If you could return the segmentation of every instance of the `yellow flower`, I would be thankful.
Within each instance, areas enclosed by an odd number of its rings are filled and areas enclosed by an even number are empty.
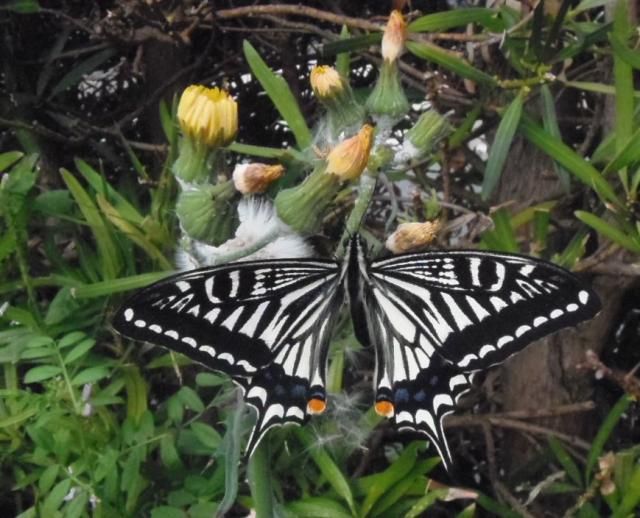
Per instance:
[[[373,141],[374,127],[369,125],[365,124],[356,135],[340,143],[331,150],[327,157],[327,162],[326,173],[337,176],[343,181],[356,179],[363,171],[367,164]]]
[[[345,86],[344,81],[336,69],[330,66],[323,65],[314,67],[310,74],[310,82],[314,93],[319,99],[323,99],[335,97],[336,94],[344,90]]]
[[[233,181],[236,189],[243,194],[262,193],[268,188],[270,184],[280,178],[284,173],[284,167],[278,164],[274,165],[270,165],[261,163],[250,163],[248,164],[241,164],[236,166],[233,173]]]
[[[406,23],[403,16],[399,10],[393,10],[389,18],[382,39],[382,55],[385,61],[394,62],[401,54],[404,48],[404,43],[406,39]]]
[[[441,223],[438,220],[421,223],[417,222],[404,223],[400,224],[387,240],[385,246],[391,251],[396,254],[410,251],[424,246],[431,243],[435,238],[441,227]]]
[[[184,134],[191,139],[205,144],[209,147],[214,148],[227,146],[235,139],[238,127],[237,104],[226,91],[218,88],[209,88],[198,85],[191,85],[184,90],[179,103],[177,114],[180,126]]]

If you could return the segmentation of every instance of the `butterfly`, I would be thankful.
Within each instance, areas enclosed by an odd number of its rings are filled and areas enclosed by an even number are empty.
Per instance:
[[[592,317],[602,308],[597,295],[579,278],[552,263],[520,255],[478,251],[439,251],[403,254],[371,262],[360,236],[351,237],[343,260],[303,259],[258,260],[197,269],[172,276],[137,292],[117,311],[112,324],[125,337],[163,346],[181,353],[211,369],[225,373],[244,390],[244,400],[256,410],[257,418],[246,448],[250,456],[269,428],[288,423],[304,424],[310,415],[323,413],[328,402],[325,386],[327,356],[334,326],[344,304],[348,303],[357,340],[375,351],[375,411],[391,419],[399,430],[410,430],[427,436],[447,467],[452,462],[442,423],[462,394],[468,390],[474,373],[504,361],[534,340]]]

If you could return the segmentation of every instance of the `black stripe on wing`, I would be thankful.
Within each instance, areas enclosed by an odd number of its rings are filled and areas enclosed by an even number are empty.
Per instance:
[[[597,295],[576,276],[549,262],[518,255],[463,251],[450,251],[406,255],[374,262],[370,270],[371,277],[381,293],[378,301],[394,329],[393,333],[403,342],[426,352],[429,357],[434,350],[460,368],[469,371],[481,369],[501,362],[534,340],[563,328],[575,325],[594,316],[602,308]]]
[[[274,360],[274,353],[303,322],[314,302],[336,288],[338,273],[336,262],[308,260],[275,260],[250,262],[200,269],[172,276],[140,291],[125,302],[113,319],[113,326],[120,333],[129,338],[163,346],[182,353],[210,368],[235,376],[251,376]]]

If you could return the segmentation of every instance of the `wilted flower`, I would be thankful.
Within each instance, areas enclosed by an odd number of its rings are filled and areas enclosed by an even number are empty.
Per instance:
[[[441,223],[438,220],[421,223],[417,222],[402,223],[398,227],[388,238],[385,245],[389,250],[396,254],[410,251],[432,243],[441,227]]]
[[[176,206],[176,212],[179,218],[182,229],[190,238],[210,244],[219,245],[228,239],[232,232],[235,215],[231,202],[236,194],[233,183],[229,180],[216,185],[201,184],[196,188],[186,190],[180,193]]]
[[[342,182],[355,179],[361,174],[366,167],[373,140],[373,127],[365,124],[357,135],[346,140],[334,147],[327,157],[326,164],[322,165],[312,172],[303,183],[295,187],[280,191],[275,200],[275,205],[279,216],[283,221],[297,232],[304,235],[315,231],[321,223],[322,218],[341,186]]]
[[[366,123],[356,135],[342,142],[333,148],[327,157],[327,164],[326,173],[337,176],[343,181],[356,179],[364,170],[367,164],[373,141],[374,128]]]
[[[185,135],[195,141],[201,142],[212,148],[224,147],[235,140],[238,127],[237,104],[226,91],[216,87],[210,88],[199,85],[191,85],[184,90],[178,106],[177,114],[181,129]]]
[[[315,66],[310,73],[310,81],[312,89],[316,97],[320,100],[330,99],[335,97],[341,93],[348,85],[344,79],[340,75],[334,67],[322,65],[320,66]]]
[[[382,55],[385,61],[393,62],[400,56],[404,49],[404,45],[406,38],[406,23],[403,16],[400,11],[394,10],[389,17],[382,39]]]
[[[268,188],[271,183],[281,178],[284,173],[284,167],[278,164],[272,165],[257,163],[237,164],[233,173],[233,182],[237,190],[244,194],[262,193]]]

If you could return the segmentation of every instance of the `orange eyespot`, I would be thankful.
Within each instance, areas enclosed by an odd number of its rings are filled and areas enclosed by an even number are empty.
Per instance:
[[[326,408],[326,401],[316,398],[311,398],[313,399],[308,400],[307,406],[307,410],[309,414],[320,414],[324,412]]]
[[[375,403],[375,410],[378,415],[389,418],[394,415],[394,405],[390,401],[382,400]]]

